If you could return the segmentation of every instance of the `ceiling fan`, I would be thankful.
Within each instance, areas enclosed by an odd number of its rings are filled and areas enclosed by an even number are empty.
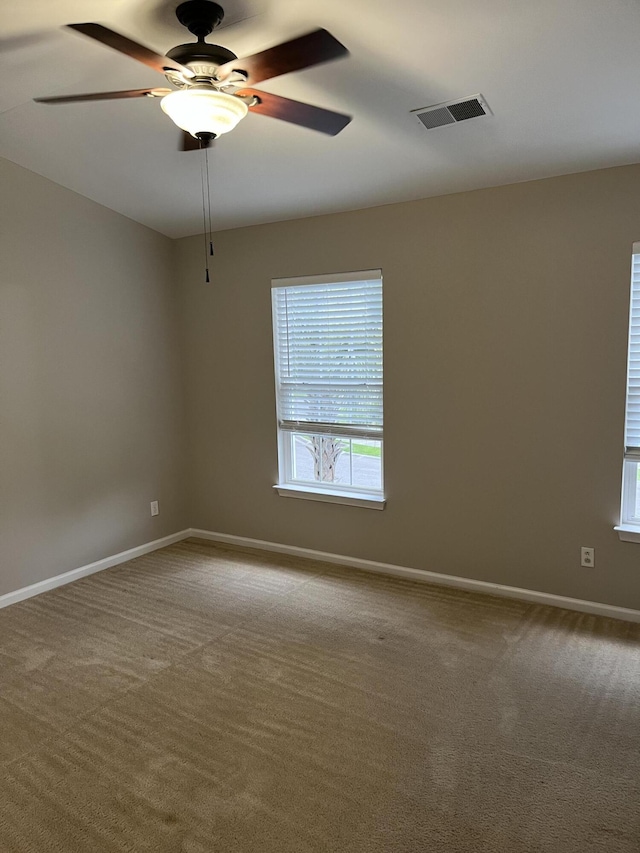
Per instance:
[[[205,39],[223,20],[224,12],[221,6],[211,0],[186,0],[176,10],[177,19],[197,38],[197,42],[178,45],[162,55],[98,23],[69,24],[68,27],[133,58],[162,73],[175,88],[153,88],[40,98],[33,99],[38,103],[59,104],[75,102],[146,97],[161,98],[161,108],[183,132],[182,151],[208,147],[214,138],[233,129],[249,111],[279,119],[333,136],[340,132],[351,120],[349,116],[247,87],[292,71],[296,71],[348,55],[347,49],[324,29],[318,29],[280,45],[241,59],[224,47],[207,43]]]

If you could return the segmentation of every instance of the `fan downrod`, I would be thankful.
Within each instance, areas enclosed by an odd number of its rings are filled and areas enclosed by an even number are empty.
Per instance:
[[[224,11],[221,6],[211,0],[188,0],[179,5],[176,10],[176,16],[181,24],[200,40],[204,40],[222,21],[224,16]]]

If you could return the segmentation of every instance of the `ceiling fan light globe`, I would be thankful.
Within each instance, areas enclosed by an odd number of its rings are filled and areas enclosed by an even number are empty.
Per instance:
[[[192,88],[173,92],[163,98],[161,102],[162,109],[178,127],[195,137],[199,133],[208,133],[218,136],[232,130],[248,112],[248,107],[244,101],[232,95],[210,89],[198,89]]]

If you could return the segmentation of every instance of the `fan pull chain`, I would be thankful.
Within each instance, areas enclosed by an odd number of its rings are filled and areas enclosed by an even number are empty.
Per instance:
[[[210,178],[209,175],[208,148],[205,148],[206,177],[208,202],[208,222],[209,244],[209,253],[212,257],[214,254],[214,249],[212,237],[211,210]]]
[[[206,283],[210,283],[210,278],[208,265],[207,240],[207,221],[205,209],[205,170],[201,152],[200,156],[201,172],[202,204],[203,216],[204,260],[205,258],[205,279]],[[200,150],[202,151],[203,145],[202,139],[199,139]]]

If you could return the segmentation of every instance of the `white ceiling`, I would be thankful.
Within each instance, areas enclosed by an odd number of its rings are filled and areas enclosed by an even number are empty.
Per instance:
[[[640,161],[640,0],[291,0],[219,0],[227,12],[223,27],[208,38],[244,56],[323,26],[351,50],[348,58],[265,82],[258,88],[353,115],[353,122],[335,138],[259,115],[249,115],[234,131],[218,140],[210,159],[215,229],[225,228],[364,207]],[[0,155],[174,238],[202,231],[199,153],[177,151],[178,131],[153,99],[48,106],[31,102],[32,97],[166,85],[163,77],[129,58],[59,26],[95,20],[162,52],[192,38],[174,19],[175,0],[4,0],[0,9],[2,93],[0,97]],[[410,110],[482,92],[495,116],[426,132]]]

